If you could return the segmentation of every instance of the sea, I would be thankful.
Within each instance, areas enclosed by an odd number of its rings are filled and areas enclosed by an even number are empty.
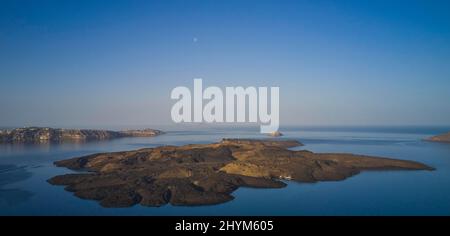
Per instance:
[[[160,136],[143,138],[123,138],[105,141],[95,141],[82,143],[44,144],[0,144],[0,215],[155,215],[159,216],[172,215],[181,216],[190,215],[288,216],[369,216],[450,215],[450,144],[429,142],[423,140],[430,136],[450,131],[450,127],[418,126],[372,126],[368,127],[334,126],[291,126],[281,127],[280,131],[284,134],[283,138],[294,139],[302,142],[304,146],[293,148],[297,150],[303,149],[321,153],[334,152],[370,155],[417,161],[436,168],[436,171],[366,171],[344,180],[313,183],[299,183],[286,180],[287,186],[281,189],[268,189],[240,188],[233,192],[234,200],[221,204],[209,206],[178,206],[166,205],[159,207],[148,207],[137,205],[126,208],[104,208],[95,201],[77,198],[71,192],[65,191],[63,186],[52,186],[46,181],[54,176],[73,172],[65,168],[57,167],[52,163],[59,160],[96,153],[130,150],[167,145],[177,145],[218,142],[223,138],[268,138],[259,132],[258,127],[207,127],[199,126],[190,128],[165,127],[166,133]]]

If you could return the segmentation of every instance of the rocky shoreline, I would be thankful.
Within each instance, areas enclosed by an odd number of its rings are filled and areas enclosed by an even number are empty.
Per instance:
[[[159,206],[167,204],[187,206],[217,204],[233,200],[232,192],[240,187],[271,188],[283,188],[286,184],[280,180],[290,180],[309,183],[321,181],[333,181],[342,180],[366,170],[433,170],[433,168],[417,162],[349,154],[325,153],[315,153],[308,151],[294,151],[287,148],[303,145],[295,140],[268,139],[264,140],[238,139],[225,139],[218,143],[196,145],[174,146],[165,146],[121,152],[103,153],[54,162],[56,166],[68,168],[74,170],[85,170],[87,173],[66,174],[53,177],[47,181],[54,185],[63,185],[67,191],[74,192],[75,196],[84,199],[97,200],[103,207],[127,207],[139,204],[146,206]]]
[[[439,142],[450,143],[450,132],[447,133],[434,136],[431,137],[426,139],[426,141]]]
[[[18,128],[10,130],[0,130],[0,143],[36,143],[59,142],[69,142],[101,140],[106,140],[125,137],[150,137],[162,134],[163,132],[159,130],[150,129],[118,131],[83,129],[66,129],[42,127],[28,127],[24,128]]]

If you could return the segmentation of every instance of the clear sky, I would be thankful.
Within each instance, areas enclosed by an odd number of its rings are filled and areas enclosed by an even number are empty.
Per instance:
[[[170,109],[174,101],[170,99],[170,91],[177,86],[193,87],[193,78],[203,78],[204,86],[280,86],[281,125],[450,125],[450,1],[358,1],[260,1],[252,0],[230,1],[156,1],[34,0],[23,1],[0,0],[0,126],[46,125],[51,126],[87,126],[171,124]]]

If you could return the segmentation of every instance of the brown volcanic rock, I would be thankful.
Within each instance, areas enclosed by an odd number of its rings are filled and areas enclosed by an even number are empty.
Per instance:
[[[286,185],[279,179],[287,179],[302,182],[309,182],[342,180],[365,170],[432,170],[433,168],[417,162],[347,154],[318,154],[307,151],[293,151],[286,148],[302,145],[298,142],[290,140],[275,140],[225,139],[219,143],[198,145],[174,146],[164,146],[125,152],[103,153],[54,162],[56,165],[76,170],[87,170],[91,172],[83,174],[69,174],[52,177],[49,181],[51,184],[67,186],[66,190],[74,192],[79,198],[97,200],[104,207],[125,207],[137,204],[148,206],[159,206],[169,203],[173,205],[201,205],[222,203],[233,199],[232,192],[242,186],[262,188],[280,188]]]
[[[441,142],[450,143],[450,132],[447,133],[438,135],[431,137],[425,140],[428,140],[426,141]]]
[[[150,129],[118,131],[101,130],[81,129],[58,129],[42,127],[29,127],[25,128],[19,128],[11,130],[0,130],[0,143],[31,143],[76,141],[105,140],[124,137],[150,137],[162,134],[162,131]]]

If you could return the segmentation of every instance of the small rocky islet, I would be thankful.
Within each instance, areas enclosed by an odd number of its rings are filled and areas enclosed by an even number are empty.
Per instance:
[[[450,132],[449,132],[447,133],[446,133],[430,137],[426,139],[427,141],[438,142],[446,143],[450,143]]]
[[[289,149],[303,144],[295,140],[267,139],[262,140],[240,139],[224,139],[218,143],[177,146],[164,146],[121,152],[101,153],[54,162],[57,166],[85,172],[55,176],[47,181],[51,184],[67,186],[64,188],[82,199],[97,200],[103,207],[127,207],[139,204],[146,206],[161,206],[167,204],[179,206],[207,205],[223,203],[233,199],[232,192],[241,187],[268,188],[281,188],[287,185],[281,180],[290,180],[305,183],[342,180],[366,170],[433,170],[433,168],[418,162],[349,154],[325,153],[315,153],[304,150],[296,151]]]

